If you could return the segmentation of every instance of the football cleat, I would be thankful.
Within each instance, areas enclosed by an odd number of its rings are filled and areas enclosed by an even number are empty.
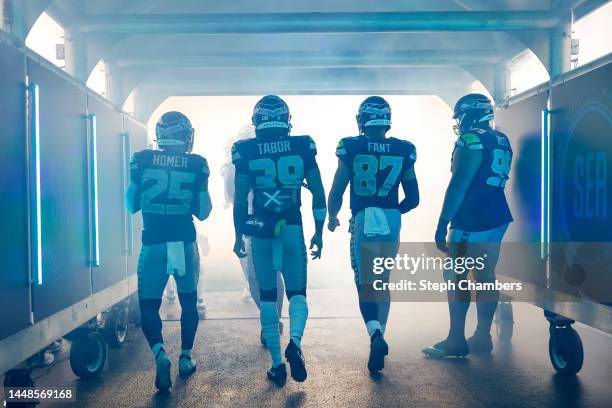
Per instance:
[[[155,131],[157,144],[162,149],[171,146],[178,146],[183,147],[185,152],[191,152],[193,145],[195,132],[189,119],[182,113],[175,111],[171,111],[162,115],[156,124]]]
[[[279,387],[281,387],[285,385],[287,377],[286,366],[283,362],[279,366],[273,367],[267,371],[267,378],[272,382]]]
[[[171,388],[172,384],[170,376],[171,372],[171,363],[168,357],[165,352],[161,349],[156,358],[156,374],[155,385],[157,389],[163,392],[167,392]]]
[[[179,375],[184,378],[189,376],[195,372],[197,367],[196,363],[195,363],[191,357],[183,354],[179,358]]]
[[[491,335],[487,333],[483,334],[477,332],[467,340],[470,352],[478,354],[479,353],[485,354],[487,353],[491,353],[493,349],[493,345]]]
[[[368,370],[373,374],[379,373],[384,367],[384,359],[388,352],[388,346],[380,330],[376,330],[371,338],[370,353],[368,361]]]
[[[291,340],[288,345],[285,351],[285,357],[289,363],[292,377],[296,382],[301,382],[305,381],[307,377],[307,373],[305,365],[305,361],[302,353],[295,343]]]
[[[453,339],[447,338],[447,339],[436,344],[432,346],[426,348],[422,350],[423,353],[431,357],[439,358],[452,357],[464,357],[468,355],[470,350],[467,341],[464,339]]]
[[[391,107],[385,99],[379,96],[371,96],[367,98],[360,104],[356,117],[357,122],[360,133],[363,134],[365,127],[376,126],[382,126],[390,128],[391,124]]]

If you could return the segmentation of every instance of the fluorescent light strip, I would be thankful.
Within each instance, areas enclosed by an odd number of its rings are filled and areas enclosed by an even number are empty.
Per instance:
[[[32,183],[33,197],[31,202],[34,208],[31,208],[31,234],[35,241],[32,246],[34,250],[32,254],[32,264],[35,269],[35,273],[34,280],[37,285],[42,285],[43,281],[42,256],[42,224],[41,205],[40,146],[40,125],[39,102],[39,85],[33,82],[28,85],[31,100],[30,125],[30,138],[31,158],[34,163],[34,171]]]
[[[91,262],[94,267],[100,266],[99,237],[98,199],[97,150],[97,133],[96,118],[95,114],[89,114],[88,118],[89,120],[90,141],[91,179],[91,189],[92,211],[93,215],[92,220],[92,245],[93,249]]]
[[[549,253],[550,233],[550,172],[550,161],[551,157],[550,140],[550,110],[545,108],[542,112],[541,135],[541,240],[541,259],[547,258]]]

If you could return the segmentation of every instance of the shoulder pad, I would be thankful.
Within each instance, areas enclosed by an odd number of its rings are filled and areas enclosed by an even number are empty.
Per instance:
[[[479,150],[483,149],[483,145],[480,137],[478,133],[483,134],[483,132],[475,132],[471,131],[461,135],[457,140],[456,145],[460,147],[465,147],[472,150]],[[482,130],[480,129],[473,129],[476,130]]]
[[[299,140],[303,143],[304,143],[306,148],[310,150],[315,150],[316,152],[316,145],[313,138],[311,136],[307,135],[302,135],[300,136],[290,136],[291,138],[295,138]]]

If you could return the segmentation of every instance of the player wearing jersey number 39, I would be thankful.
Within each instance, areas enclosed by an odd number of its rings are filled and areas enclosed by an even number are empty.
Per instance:
[[[338,166],[328,200],[329,214],[328,228],[333,232],[340,224],[337,217],[342,205],[342,197],[346,188],[350,183],[350,204],[352,215],[350,226],[351,237],[350,254],[358,293],[360,310],[370,338],[370,355],[367,368],[373,373],[377,373],[384,368],[384,358],[388,353],[388,347],[384,337],[390,306],[390,294],[388,289],[378,291],[372,286],[375,279],[389,280],[389,270],[375,277],[372,268],[372,257],[395,257],[399,247],[399,236],[401,225],[401,214],[406,213],[419,204],[419,192],[414,167],[416,152],[414,145],[406,140],[385,136],[391,126],[391,109],[386,100],[378,96],[370,96],[362,102],[357,113],[359,136],[343,138],[337,146]],[[398,192],[401,183],[405,198],[400,202]]]
[[[302,227],[301,204],[301,189],[305,179],[313,196],[313,212],[316,230],[310,245],[314,259],[320,258],[322,247],[322,232],[326,214],[325,194],[316,160],[316,145],[310,136],[290,136],[290,113],[287,105],[279,96],[269,95],[262,98],[255,106],[252,117],[257,137],[234,143],[232,150],[233,161],[235,168],[234,218],[236,238],[234,252],[240,257],[246,256],[243,236],[249,236],[251,241],[251,255],[260,292],[260,318],[263,337],[271,355],[272,365],[266,376],[279,387],[286,383],[286,369],[281,356],[279,325],[279,315],[276,304],[277,296],[277,270],[279,265],[284,279],[287,296],[289,300],[290,341],[285,351],[285,356],[290,366],[292,378],[299,382],[305,381],[307,374],[301,344],[308,313],[306,298],[307,268],[307,258]],[[249,215],[248,195],[252,192],[252,211]]]
[[[435,237],[436,247],[454,257],[483,257],[487,260],[483,269],[473,271],[476,280],[480,282],[495,282],[495,266],[498,260],[501,242],[512,217],[506,199],[504,191],[510,172],[512,157],[512,150],[507,136],[489,126],[494,114],[492,103],[486,96],[479,94],[468,94],[458,100],[454,108],[455,130],[458,136],[452,156],[451,179],[447,189]],[[461,290],[458,282],[466,279],[470,271],[459,273],[452,270],[444,270],[445,279],[455,282],[457,290],[448,290],[450,329],[446,339],[422,351],[428,355],[437,357],[464,356],[471,352],[491,352],[493,346],[490,331],[499,296],[498,290],[477,290],[477,327],[473,337],[465,341],[465,320],[471,296],[469,290]],[[447,245],[447,229],[450,222],[450,234]]]
[[[138,289],[142,330],[151,348],[156,361],[156,387],[163,392],[171,388],[170,361],[165,351],[162,336],[162,324],[159,313],[163,291],[171,274],[175,280],[182,310],[181,319],[181,335],[182,349],[179,360],[179,373],[186,377],[195,371],[196,365],[190,356],[199,320],[197,309],[197,287],[199,275],[199,257],[193,215],[202,221],[209,216],[212,206],[208,188],[209,169],[206,160],[201,156],[190,153],[193,144],[194,130],[188,118],[180,112],[166,112],[156,124],[156,140],[159,150],[144,150],[134,154],[130,164],[130,182],[126,194],[127,210],[133,214],[141,210],[143,219],[142,244],[138,268]]]

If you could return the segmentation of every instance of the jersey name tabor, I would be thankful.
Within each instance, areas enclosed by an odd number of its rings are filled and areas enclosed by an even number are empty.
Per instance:
[[[272,142],[258,143],[257,145],[259,154],[265,154],[282,153],[291,151],[291,145],[289,141],[276,141]]]

